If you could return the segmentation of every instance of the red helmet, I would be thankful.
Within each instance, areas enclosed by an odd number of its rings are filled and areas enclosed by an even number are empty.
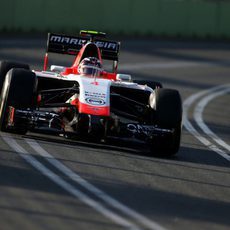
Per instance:
[[[100,76],[100,75],[103,70],[102,71],[102,66],[99,60],[95,57],[86,57],[88,58],[84,58],[80,63],[78,67],[78,70],[79,74],[83,75],[92,76]]]

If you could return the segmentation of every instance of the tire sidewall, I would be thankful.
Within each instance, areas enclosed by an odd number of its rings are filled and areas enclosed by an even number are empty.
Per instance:
[[[156,89],[154,93],[154,99],[153,97],[154,103],[153,101],[151,106],[152,106],[155,118],[155,125],[156,123],[159,127],[166,128],[174,128],[181,124],[182,118],[182,104],[180,95],[178,91],[177,90],[169,89]]]
[[[15,68],[17,69],[12,69],[7,73],[3,86],[0,99],[0,129],[3,131],[7,131],[6,125],[6,121],[8,114],[8,106],[12,106],[17,109],[25,109],[29,108],[32,109],[36,107],[36,96],[37,80],[36,76],[33,72],[23,69],[19,69]],[[16,126],[14,130],[17,130]],[[21,131],[20,129],[20,133],[22,133]]]
[[[182,120],[182,104],[180,95],[177,90],[169,89],[156,89],[150,96],[150,105],[152,109],[153,116],[152,117],[153,121],[152,121],[154,125],[156,125],[160,128],[173,130],[174,131],[170,139],[162,140],[162,137],[156,138],[150,143],[151,150],[155,155],[160,156],[166,157],[174,155],[178,152],[180,145],[181,136]]]
[[[6,131],[6,126],[5,121],[6,123],[7,109],[8,104],[7,102],[9,91],[12,75],[8,72],[5,78],[2,89],[0,99],[0,127],[1,131]]]
[[[22,63],[10,61],[0,61],[0,92],[1,92],[4,82],[7,72],[13,68],[18,68],[30,70],[30,69],[29,65]]]

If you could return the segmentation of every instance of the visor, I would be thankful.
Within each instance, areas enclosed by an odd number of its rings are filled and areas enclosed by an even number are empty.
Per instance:
[[[100,75],[102,71],[102,69],[94,66],[86,65],[84,65],[79,68],[79,73],[84,75],[91,76],[100,76]]]

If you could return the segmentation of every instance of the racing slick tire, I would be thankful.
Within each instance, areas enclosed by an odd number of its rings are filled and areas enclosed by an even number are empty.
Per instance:
[[[2,88],[5,78],[6,75],[9,70],[13,68],[20,68],[29,70],[30,69],[29,65],[21,63],[8,61],[0,61],[0,94],[2,89]]]
[[[24,134],[27,132],[27,128],[26,124],[19,124],[9,128],[7,124],[8,124],[9,114],[9,105],[17,109],[25,109],[29,108],[32,109],[36,107],[36,102],[37,80],[36,75],[32,72],[28,70],[17,68],[13,68],[7,73],[4,81],[0,98],[0,129],[1,131],[17,133],[18,134]]]
[[[150,142],[151,152],[155,155],[166,157],[175,155],[178,151],[180,146],[181,133],[182,123],[182,103],[180,95],[177,90],[169,89],[156,89],[155,92],[150,95],[150,105],[154,111],[153,112],[153,123],[158,127],[164,129],[168,129],[173,130],[173,133],[165,137],[161,136],[154,138],[152,138]]]
[[[153,90],[157,88],[163,88],[163,86],[160,82],[154,81],[139,80],[135,80],[132,82],[142,85],[146,85],[153,89]]]

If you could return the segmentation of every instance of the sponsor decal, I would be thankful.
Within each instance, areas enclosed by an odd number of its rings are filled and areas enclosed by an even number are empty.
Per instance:
[[[50,42],[65,44],[70,45],[80,45],[85,44],[86,40],[87,42],[88,40],[80,38],[72,37],[57,35],[51,35],[50,40]],[[110,50],[117,51],[118,47],[118,44],[116,42],[104,41],[95,41],[95,43],[99,48],[106,49]]]
[[[87,97],[89,98],[85,98],[85,101],[89,104],[99,106],[105,105],[105,100],[104,100],[100,98],[95,98]]]
[[[85,97],[101,98],[106,98],[106,94],[105,93],[95,92],[85,91]]]
[[[95,81],[91,83],[89,83],[94,85],[97,86],[99,85],[99,83]]]
[[[147,135],[147,136],[152,134],[153,130],[154,130],[156,129],[152,126],[145,126],[137,124],[127,124],[127,130],[133,133],[134,134],[143,134]]]
[[[50,42],[63,43],[71,45],[80,45],[84,44],[86,40],[77,38],[73,38],[65,36],[53,35],[50,38]]]
[[[115,50],[117,50],[117,44],[113,42],[105,42],[101,41],[97,41],[95,42],[98,47],[101,48]]]
[[[143,135],[143,134],[147,136],[150,136],[154,134],[154,133],[163,134],[170,134],[174,132],[173,130],[168,129],[164,129],[153,126],[146,125],[134,124],[127,124],[127,130],[131,132],[132,133],[134,134],[132,135]]]

